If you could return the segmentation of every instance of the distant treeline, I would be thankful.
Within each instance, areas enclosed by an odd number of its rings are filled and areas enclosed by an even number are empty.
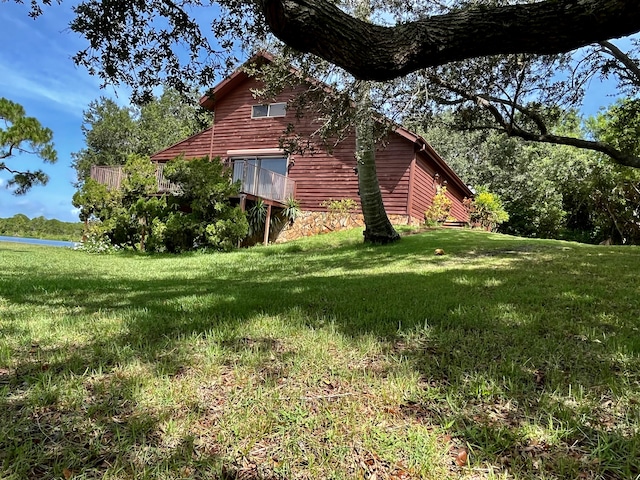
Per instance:
[[[54,240],[75,241],[80,241],[83,234],[83,224],[80,222],[63,222],[56,219],[49,220],[41,216],[31,219],[23,214],[17,214],[10,218],[0,218],[0,235]]]

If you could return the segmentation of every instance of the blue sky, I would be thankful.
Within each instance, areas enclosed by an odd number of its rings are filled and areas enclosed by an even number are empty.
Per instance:
[[[128,103],[128,94],[125,90],[118,92],[114,89],[100,90],[98,79],[90,76],[84,69],[74,67],[71,56],[84,46],[84,40],[66,28],[72,13],[68,5],[53,6],[45,9],[45,14],[34,20],[27,16],[29,5],[20,5],[13,2],[3,2],[0,7],[0,24],[4,26],[0,31],[0,95],[20,104],[24,107],[28,116],[36,117],[42,124],[53,131],[58,160],[55,165],[44,164],[38,157],[26,155],[9,159],[6,163],[15,168],[41,168],[51,177],[48,185],[35,187],[24,196],[14,196],[6,188],[6,181],[10,176],[5,172],[0,173],[0,219],[23,213],[32,218],[40,216],[68,221],[79,221],[71,203],[75,173],[71,166],[71,153],[83,148],[83,139],[81,128],[83,111],[92,100],[102,95],[117,98],[120,103]]]
[[[71,203],[75,173],[71,166],[71,153],[83,149],[83,138],[81,130],[83,112],[91,101],[102,95],[114,98],[121,105],[128,103],[129,92],[123,88],[108,87],[104,90],[100,89],[99,79],[92,77],[83,69],[74,65],[70,57],[85,46],[84,40],[66,28],[72,16],[71,1],[45,8],[45,14],[35,20],[28,17],[29,2],[21,5],[11,1],[0,3],[0,95],[23,105],[28,116],[36,117],[42,124],[52,130],[59,160],[55,165],[43,164],[37,157],[25,156],[11,158],[7,163],[13,167],[43,168],[50,177],[48,185],[35,187],[23,196],[14,196],[5,187],[9,174],[0,171],[0,218],[10,217],[18,213],[23,213],[32,218],[40,216],[68,221],[79,221]],[[613,101],[611,86],[603,86],[595,83],[583,112],[588,115],[597,112],[598,108]]]

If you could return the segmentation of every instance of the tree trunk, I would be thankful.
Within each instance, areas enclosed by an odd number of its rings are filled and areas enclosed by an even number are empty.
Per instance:
[[[368,82],[359,82],[356,101],[356,157],[360,200],[365,224],[364,239],[366,243],[385,244],[397,241],[400,237],[391,224],[386,212],[383,202],[376,171],[375,154],[374,127],[372,113],[370,93],[370,87]]]

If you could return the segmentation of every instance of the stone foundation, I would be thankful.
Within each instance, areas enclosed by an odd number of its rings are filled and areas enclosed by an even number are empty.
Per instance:
[[[359,213],[339,214],[326,212],[308,211],[304,211],[293,223],[285,226],[276,239],[276,243],[280,243],[285,242],[303,237],[322,234],[359,227],[364,227],[363,215]],[[420,223],[415,219],[411,218],[407,215],[387,215],[393,225],[419,225]]]

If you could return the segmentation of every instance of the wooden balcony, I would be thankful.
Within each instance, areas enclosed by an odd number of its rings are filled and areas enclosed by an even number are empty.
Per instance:
[[[249,161],[243,160],[237,160],[233,162],[233,181],[240,181],[240,192],[246,194],[280,203],[285,203],[287,198],[294,196],[295,190],[295,182],[284,175],[279,174],[270,170],[261,168]]]
[[[109,190],[115,190],[120,189],[125,175],[122,166],[91,166],[91,178],[102,184],[106,185]],[[179,194],[181,191],[179,185],[172,183],[163,177],[163,172],[164,164],[156,164],[156,177],[158,188],[158,193]]]
[[[240,193],[246,194],[280,203],[285,203],[286,199],[293,196],[295,191],[295,182],[284,175],[264,169],[243,160],[233,162],[233,181],[241,181]],[[91,166],[91,178],[105,185],[111,190],[120,189],[125,175],[121,166]],[[163,175],[163,164],[159,162],[156,166],[156,177],[158,185],[158,193],[176,195],[181,192],[180,186],[165,179]]]

